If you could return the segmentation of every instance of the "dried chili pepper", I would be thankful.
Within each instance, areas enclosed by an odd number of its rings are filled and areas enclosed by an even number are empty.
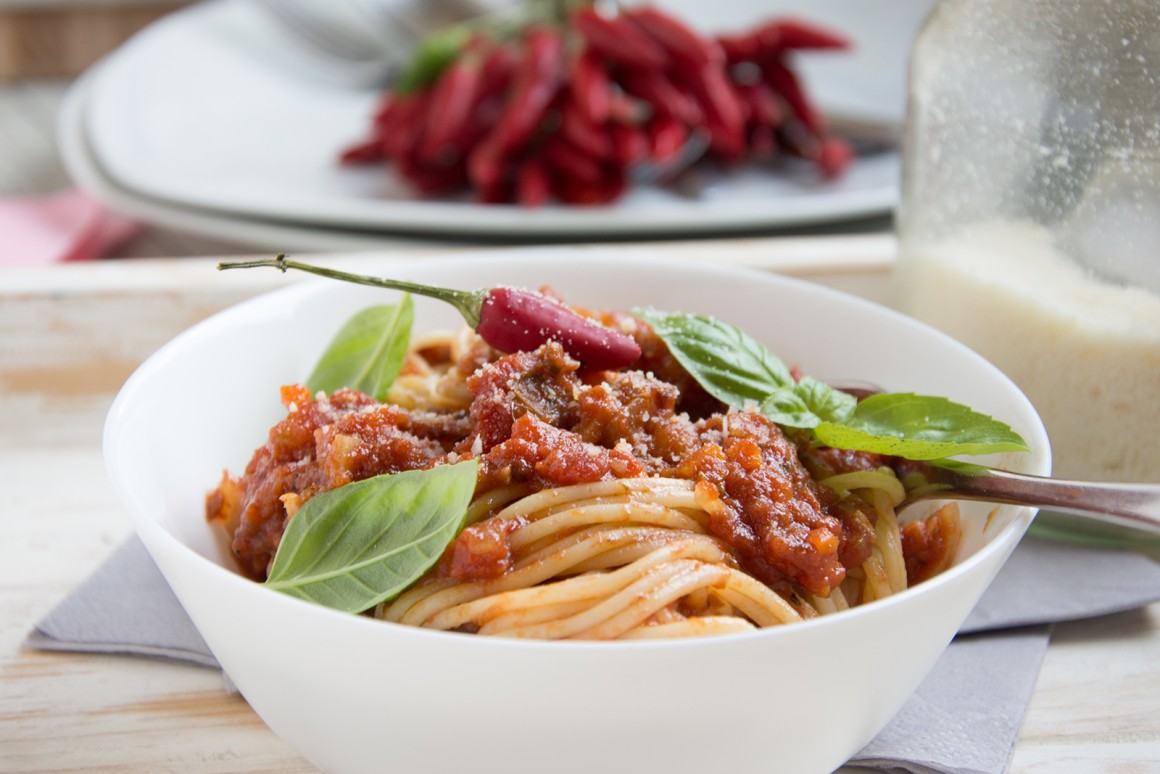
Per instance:
[[[572,178],[557,178],[554,192],[558,199],[569,204],[588,206],[602,205],[612,202],[622,195],[627,186],[627,177],[623,167],[605,166],[600,179],[593,182],[587,182]]]
[[[515,198],[520,204],[530,207],[536,207],[546,203],[551,193],[551,181],[542,160],[534,158],[524,162],[517,171],[515,183]]]
[[[746,115],[746,121],[749,126],[777,127],[782,121],[781,108],[776,95],[771,86],[762,80],[753,83],[733,85]]]
[[[543,157],[553,170],[580,183],[593,184],[599,182],[603,175],[600,161],[589,156],[568,142],[564,134],[556,134],[543,145]]]
[[[735,65],[744,62],[755,62],[761,55],[761,45],[756,36],[748,33],[726,34],[716,36],[716,41],[723,52],[727,65]]]
[[[592,5],[579,8],[572,16],[572,23],[592,50],[612,61],[625,66],[649,70],[663,68],[669,64],[669,59],[663,47],[622,16],[608,18],[600,14]]]
[[[855,156],[853,147],[845,139],[836,137],[827,137],[822,141],[818,150],[818,155],[816,162],[823,175],[829,178],[834,178],[840,176],[852,162]]]
[[[493,189],[502,182],[504,174],[505,152],[500,144],[498,135],[493,131],[474,146],[467,160],[467,166],[468,178],[474,186],[482,190],[488,190]]]
[[[597,370],[623,368],[637,361],[641,354],[640,346],[630,337],[576,312],[564,304],[541,293],[519,288],[501,286],[470,292],[355,274],[293,261],[279,254],[275,259],[218,263],[219,270],[261,267],[271,267],[284,271],[294,269],[338,280],[408,292],[434,298],[451,304],[486,343],[502,352],[531,351],[549,341],[555,341],[584,367]]]
[[[777,137],[777,131],[774,127],[766,125],[755,125],[748,128],[748,148],[750,156],[755,159],[768,159],[774,156],[780,146]]]
[[[672,59],[686,62],[696,67],[715,63],[720,64],[724,59],[723,53],[715,43],[699,35],[677,18],[653,6],[643,6],[624,10],[624,15],[633,22],[660,45]]]
[[[613,142],[615,160],[623,167],[627,167],[645,158],[648,154],[649,144],[647,135],[641,126],[618,123],[609,124],[608,130]]]
[[[381,100],[365,142],[346,148],[340,160],[347,165],[386,160],[421,193],[439,193],[467,186],[479,201],[541,203],[550,195],[565,203],[600,204],[624,191],[633,164],[671,158],[681,135],[709,138],[708,157],[727,163],[785,153],[810,159],[827,178],[841,173],[851,162],[849,147],[828,137],[823,118],[799,82],[785,53],[796,48],[845,48],[848,41],[840,34],[795,18],[779,18],[734,35],[703,36],[667,12],[651,6],[622,6],[604,13],[588,3],[569,13],[567,4],[557,5],[558,13],[567,15],[580,39],[566,51],[561,29],[539,22],[523,23],[515,40],[465,28],[428,51],[423,77]],[[648,179],[634,174],[637,183]]]
[[[795,18],[780,18],[764,26],[776,30],[779,50],[800,49],[831,49],[838,50],[847,49],[850,45],[849,39],[842,35],[814,24]]]
[[[421,158],[434,160],[451,148],[467,123],[481,93],[482,66],[477,57],[464,55],[448,65],[440,75],[435,83],[425,119],[426,130],[418,151]]]
[[[778,59],[772,59],[763,63],[763,71],[767,82],[784,100],[798,120],[811,131],[819,135],[825,133],[825,122],[821,114],[815,107],[793,71]]]
[[[655,163],[662,164],[671,161],[679,156],[689,138],[689,132],[686,126],[674,117],[666,114],[657,114],[646,125],[646,131],[649,141],[651,158]]]
[[[704,112],[694,98],[689,94],[683,91],[661,71],[632,70],[622,73],[618,79],[619,84],[627,92],[651,104],[654,110],[676,117],[691,125],[701,124],[704,120]]]
[[[410,152],[417,141],[423,125],[422,120],[426,113],[430,98],[430,92],[409,92],[398,96],[397,101],[399,108],[390,117],[392,122],[381,125],[379,129],[383,138],[384,150],[388,158],[397,159]]]
[[[436,165],[426,163],[415,154],[406,154],[395,160],[399,171],[407,181],[425,195],[433,195],[445,193],[458,189],[467,183],[466,167],[462,160],[452,164]]]
[[[484,57],[481,75],[481,91],[489,96],[501,93],[508,87],[516,68],[518,57],[512,46],[506,43],[495,42],[491,45]]]
[[[604,127],[591,122],[584,110],[579,104],[574,95],[570,95],[571,99],[566,100],[560,109],[560,131],[569,141],[594,159],[604,159],[611,158],[614,152],[613,141]]]
[[[591,49],[585,48],[572,65],[569,84],[574,100],[589,122],[595,125],[601,125],[609,119],[611,111],[610,96],[611,80],[607,71],[597,56]]]
[[[525,34],[525,52],[523,58],[518,62],[510,93],[498,122],[486,140],[496,143],[501,154],[517,148],[527,141],[541,121],[556,94],[561,82],[561,58],[563,42],[558,31],[545,27],[530,27]]]
[[[375,163],[385,160],[386,156],[381,138],[375,137],[345,148],[340,155],[340,163],[347,166],[352,166]]]
[[[726,160],[737,160],[744,156],[744,117],[738,98],[724,68],[708,65],[700,68],[682,67],[681,72],[683,80],[689,87],[705,114],[705,127],[709,130],[711,150]]]
[[[645,121],[650,113],[650,108],[641,101],[619,90],[610,95],[610,109],[609,118],[610,122],[632,125],[640,125]]]

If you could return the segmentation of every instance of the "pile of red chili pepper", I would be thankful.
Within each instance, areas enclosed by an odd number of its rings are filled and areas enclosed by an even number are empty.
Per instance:
[[[704,142],[706,157],[724,166],[788,155],[811,161],[825,178],[839,176],[854,157],[848,142],[827,133],[825,121],[790,64],[793,52],[804,49],[844,49],[849,43],[843,36],[797,19],[776,19],[739,34],[703,36],[670,14],[651,6],[621,7],[612,15],[587,2],[565,14],[563,23],[533,20],[504,35],[472,31],[434,57],[427,51],[424,73],[401,82],[383,97],[368,139],[342,153],[344,164],[389,163],[422,195],[433,196],[468,190],[481,202],[538,205],[553,199],[566,204],[603,204],[617,199],[631,183],[633,169],[662,168],[684,151],[693,137]]]

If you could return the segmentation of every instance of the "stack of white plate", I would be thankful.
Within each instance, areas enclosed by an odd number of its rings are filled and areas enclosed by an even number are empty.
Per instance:
[[[756,167],[712,178],[695,196],[658,188],[637,188],[612,206],[594,207],[482,205],[468,200],[427,200],[416,197],[384,168],[341,168],[336,160],[340,150],[363,136],[380,95],[374,87],[352,87],[332,77],[321,77],[307,45],[255,0],[211,0],[170,16],[143,31],[79,79],[60,114],[59,139],[64,161],[77,184],[119,212],[161,225],[270,249],[335,250],[381,247],[434,239],[458,241],[601,240],[632,237],[768,232],[799,226],[821,227],[891,212],[899,197],[899,155],[890,148],[860,157],[840,180],[830,181],[784,175]],[[718,0],[712,3],[671,0],[661,3],[706,30],[740,29],[783,11],[812,19],[848,34],[855,44],[850,52],[803,55],[798,64],[820,106],[836,119],[897,133],[904,113],[906,62],[911,42],[932,0],[837,0],[819,5],[806,0]]]

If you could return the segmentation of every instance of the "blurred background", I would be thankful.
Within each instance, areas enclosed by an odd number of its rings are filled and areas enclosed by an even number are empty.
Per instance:
[[[423,35],[450,20],[511,3],[297,2],[150,0],[0,0],[0,225],[0,267],[96,258],[196,256],[274,249],[327,250],[429,245],[632,240],[674,237],[888,233],[899,194],[897,146],[904,106],[906,55],[931,0],[887,0],[874,6],[845,0],[816,9],[801,0],[779,2],[778,13],[801,14],[850,39],[848,51],[797,51],[797,67],[803,87],[857,154],[849,169],[831,185],[798,169],[681,181],[665,193],[632,191],[618,212],[518,213],[501,223],[474,210],[413,207],[413,193],[377,170],[341,170],[336,153],[367,129],[382,83],[359,75],[363,61],[334,61],[335,38],[357,32],[357,47],[408,52]],[[665,3],[697,28],[729,31],[750,28],[773,12],[762,4],[733,0],[707,8],[692,2]]]
[[[75,185],[61,158],[57,143],[57,121],[62,103],[77,77],[144,27],[166,15],[192,4],[190,0],[0,0],[0,197],[46,197],[72,190]],[[108,258],[197,255],[236,250],[238,246],[226,240],[159,227],[137,228],[102,251]],[[18,265],[27,263],[0,246],[0,265]]]

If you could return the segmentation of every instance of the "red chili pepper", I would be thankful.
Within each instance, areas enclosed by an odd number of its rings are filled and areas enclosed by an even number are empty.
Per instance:
[[[671,58],[699,67],[713,63],[720,64],[725,60],[721,50],[714,42],[699,35],[683,22],[671,15],[652,6],[644,6],[625,10],[624,15],[638,26],[650,37],[660,44]]]
[[[762,66],[766,80],[776,93],[780,95],[800,122],[811,131],[818,135],[825,134],[825,121],[820,112],[815,108],[794,72],[779,59],[766,60]]]
[[[650,156],[655,162],[663,164],[676,158],[681,152],[689,138],[689,132],[687,126],[675,117],[665,114],[658,114],[651,119],[646,126],[650,147]]]
[[[610,96],[610,110],[609,121],[629,125],[640,125],[646,120],[650,112],[650,108],[644,102],[621,91],[615,91]]]
[[[757,53],[753,61],[762,62],[768,59],[780,57],[784,51],[780,28],[776,23],[767,23],[750,32],[757,48]]]
[[[485,95],[494,95],[504,92],[509,85],[516,69],[518,58],[511,45],[497,42],[486,51],[482,65],[480,89]]]
[[[595,53],[587,48],[575,59],[570,72],[570,88],[577,105],[591,124],[598,125],[604,124],[609,118],[611,110],[610,98],[611,82],[609,75],[603,64]]]
[[[733,35],[720,35],[715,38],[725,57],[726,64],[735,65],[744,62],[753,62],[760,58],[761,50],[761,45],[757,37],[749,32]]]
[[[777,137],[777,131],[774,127],[767,125],[756,125],[750,127],[748,131],[748,148],[750,157],[756,159],[768,159],[773,157],[777,152],[779,145]]]
[[[541,293],[520,288],[498,287],[469,292],[349,273],[288,260],[282,254],[271,260],[218,263],[218,269],[270,267],[282,270],[295,269],[339,280],[403,291],[434,298],[450,303],[489,345],[503,352],[531,351],[549,341],[555,341],[586,368],[599,370],[623,368],[636,362],[642,353],[639,345],[630,337],[576,312],[564,304]]]
[[[746,123],[750,126],[776,127],[782,123],[781,109],[777,96],[770,85],[762,80],[753,83],[743,84],[734,84],[734,88],[739,98],[746,116]]]
[[[480,311],[480,321],[475,331],[493,347],[505,352],[533,350],[553,339],[586,368],[600,370],[623,368],[637,361],[641,353],[640,347],[632,338],[577,313],[562,303],[540,293],[518,288],[498,287],[486,291]]]
[[[399,97],[395,95],[386,95],[380,102],[372,119],[372,127],[377,129],[384,125],[389,125],[393,119],[394,114],[399,110]]]
[[[492,189],[503,181],[506,158],[505,150],[501,147],[498,134],[493,130],[472,148],[467,159],[467,172],[470,182],[479,189],[483,191]]]
[[[627,167],[645,158],[648,154],[649,145],[647,135],[641,126],[618,123],[608,125],[608,132],[613,141],[614,157],[621,167]]]
[[[542,26],[528,28],[525,37],[525,55],[518,63],[509,95],[497,124],[488,137],[504,153],[520,148],[528,139],[542,120],[557,92],[561,81],[561,58],[563,42],[558,31]]]
[[[340,163],[347,166],[355,166],[375,163],[385,160],[382,138],[375,137],[348,147],[341,152]]]
[[[395,161],[398,172],[421,193],[428,196],[445,193],[461,188],[468,182],[465,165],[462,161],[450,164],[438,165],[428,163],[414,154],[405,154]]]
[[[663,47],[621,15],[611,18],[601,15],[592,5],[586,5],[573,14],[572,23],[591,49],[607,59],[625,66],[643,69],[661,69],[671,63]]]
[[[382,125],[379,130],[383,138],[384,151],[389,158],[397,159],[410,152],[416,143],[422,127],[422,117],[425,115],[430,98],[429,92],[411,92],[398,96],[399,109],[391,115],[392,123],[388,125]]]
[[[431,160],[452,149],[455,141],[461,133],[481,95],[481,64],[476,56],[463,55],[450,64],[440,75],[433,88],[430,104],[425,119],[425,134],[418,150],[420,157]]]
[[[587,206],[595,206],[609,203],[620,197],[627,187],[627,176],[623,168],[606,166],[600,179],[591,183],[572,178],[556,177],[554,189],[557,198],[568,204]]]
[[[825,177],[833,179],[841,175],[854,159],[855,155],[854,149],[845,139],[836,137],[827,137],[822,141],[818,150],[818,157],[816,162]]]
[[[487,187],[476,187],[475,192],[475,200],[480,203],[489,204],[509,204],[516,201],[516,193],[514,181],[505,176]]]
[[[544,144],[542,152],[544,159],[553,170],[580,183],[589,184],[595,184],[601,179],[602,173],[600,161],[589,157],[585,153],[569,143],[561,133],[553,136]]]
[[[625,91],[651,104],[655,112],[662,112],[668,115],[674,116],[691,125],[698,125],[704,122],[704,112],[694,98],[689,94],[683,91],[661,71],[629,70],[620,74],[618,82]]]
[[[572,94],[571,99],[567,99],[560,108],[560,133],[574,145],[594,159],[606,159],[612,156],[614,151],[612,139],[605,128],[590,121],[584,110]]]
[[[847,49],[850,45],[850,40],[838,32],[824,28],[815,24],[794,18],[784,18],[775,20],[766,26],[776,30],[780,49]]]
[[[547,171],[542,161],[536,157],[524,162],[517,171],[515,185],[515,199],[521,204],[528,207],[537,207],[545,203],[551,194],[551,182]]]
[[[725,160],[737,160],[744,156],[744,119],[741,107],[725,69],[713,64],[698,69],[683,67],[681,71],[684,81],[692,91],[705,115],[705,127],[710,131],[710,149]]]

